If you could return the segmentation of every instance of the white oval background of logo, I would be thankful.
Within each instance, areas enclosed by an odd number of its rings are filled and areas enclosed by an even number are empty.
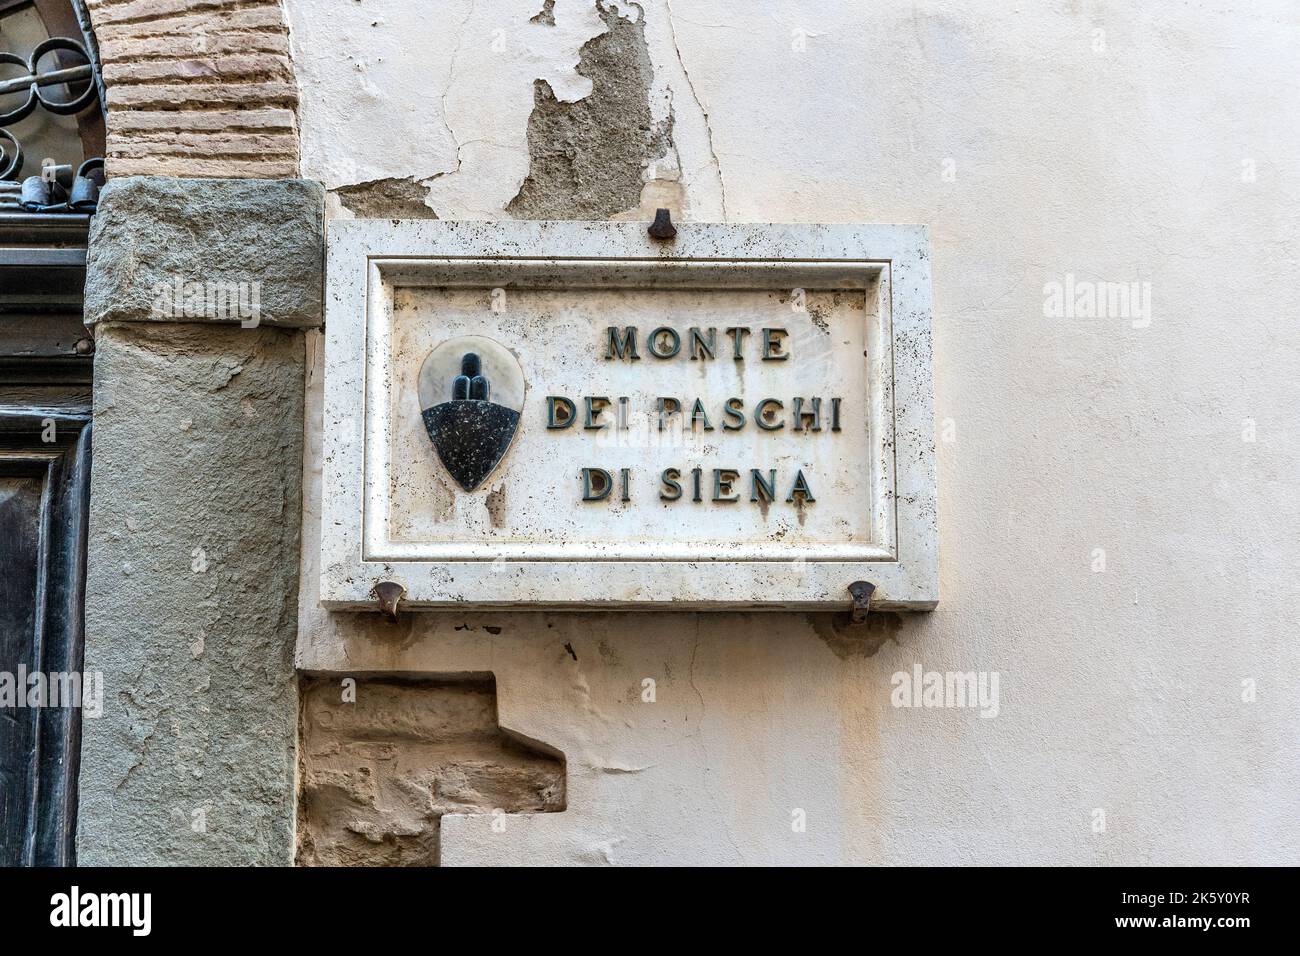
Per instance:
[[[453,379],[461,373],[461,363],[464,355],[469,352],[477,354],[481,361],[481,372],[488,380],[490,388],[490,401],[522,413],[525,390],[524,375],[519,361],[511,351],[493,340],[483,336],[459,336],[438,345],[426,358],[419,371],[417,389],[421,409],[426,409],[451,400]]]

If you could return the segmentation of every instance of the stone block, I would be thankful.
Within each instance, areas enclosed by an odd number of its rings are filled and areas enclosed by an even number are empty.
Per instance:
[[[321,323],[324,195],[319,183],[303,180],[184,179],[144,176],[112,179],[105,188],[91,231],[85,294],[85,319],[88,325],[104,322],[207,322],[311,328]]]
[[[104,714],[83,722],[77,857],[83,865],[287,865],[292,859],[296,695],[293,663],[300,519],[304,334],[296,330],[185,324],[112,324],[98,330],[95,375],[94,443],[86,600],[85,670],[103,675]]]

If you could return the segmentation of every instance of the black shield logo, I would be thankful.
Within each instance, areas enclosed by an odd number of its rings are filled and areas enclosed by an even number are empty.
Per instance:
[[[501,461],[512,443],[520,418],[518,410],[491,401],[491,384],[483,371],[479,354],[467,352],[462,356],[460,371],[449,384],[450,399],[423,409],[422,415],[427,432],[440,460],[452,478],[467,492],[472,492],[482,484]]]

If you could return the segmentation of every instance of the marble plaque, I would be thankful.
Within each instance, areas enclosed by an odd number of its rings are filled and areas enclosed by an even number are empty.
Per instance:
[[[328,234],[322,600],[333,607],[373,606],[375,584],[392,580],[404,587],[403,607],[484,606],[751,608],[847,608],[852,581],[875,584],[874,607],[924,610],[937,601],[928,237],[922,226],[680,224],[674,241],[655,241],[639,223],[461,223],[354,220],[332,222]]]

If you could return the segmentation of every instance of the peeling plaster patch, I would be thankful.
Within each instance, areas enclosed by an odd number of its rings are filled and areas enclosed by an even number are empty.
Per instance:
[[[431,204],[443,219],[505,219],[505,207],[518,192],[529,171],[528,126],[534,104],[536,80],[545,80],[559,102],[574,102],[591,94],[592,80],[577,73],[582,45],[609,29],[592,0],[556,0],[553,10],[555,23],[531,22],[541,0],[513,0],[508,15],[498,5],[471,4],[448,58],[451,64],[448,80],[439,99],[447,131],[455,142],[455,154],[444,174],[428,181]],[[475,38],[489,38],[491,42],[475,42]]]
[[[672,115],[658,122],[653,121],[649,98],[655,77],[645,33],[644,10],[637,4],[620,5],[597,1],[597,10],[608,30],[582,45],[577,72],[592,81],[592,94],[574,102],[560,102],[548,82],[540,79],[534,82],[534,107],[528,123],[527,136],[531,160],[530,171],[517,194],[505,211],[520,219],[605,219],[641,205],[644,169],[672,149]]]
[[[675,222],[680,222],[686,219],[687,198],[683,185],[675,179],[649,177],[642,188],[639,205],[609,218],[615,221],[652,221],[658,208],[668,208]]]
[[[810,614],[809,620],[815,632],[841,660],[874,656],[889,640],[898,641],[898,634],[902,627],[902,616],[896,613],[876,611],[869,614],[865,626],[846,626],[841,623],[839,614]]]
[[[381,179],[342,187],[332,190],[344,208],[351,212],[358,218],[437,219],[437,214],[425,202],[429,190],[414,177]]]
[[[449,66],[459,35],[452,30],[411,30],[418,12],[411,0],[379,3],[340,3],[335,0],[284,0],[300,103],[301,175],[321,182],[327,189],[386,178],[454,168],[456,143],[444,126],[440,99],[429,91],[444,89],[449,79]],[[445,0],[439,18],[452,25],[473,6],[472,0]]]
[[[544,0],[544,4],[542,10],[530,19],[530,22],[543,24],[549,26],[555,26],[555,17],[554,12],[555,0]]]

